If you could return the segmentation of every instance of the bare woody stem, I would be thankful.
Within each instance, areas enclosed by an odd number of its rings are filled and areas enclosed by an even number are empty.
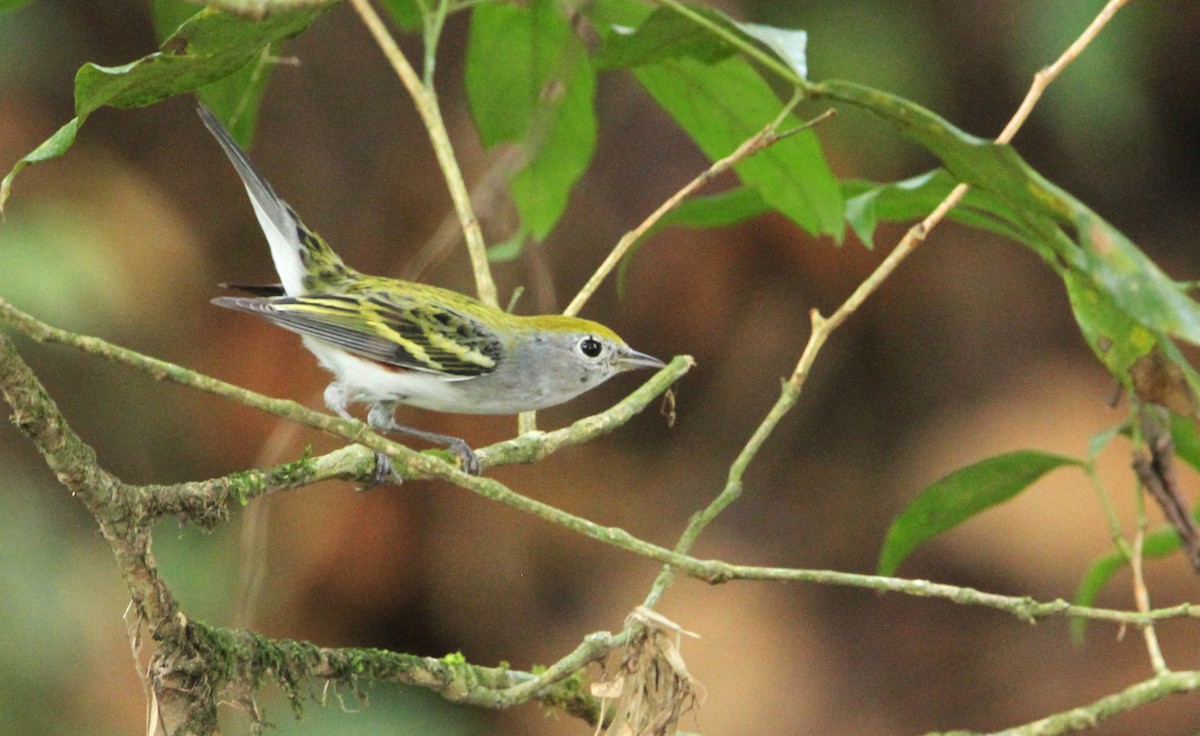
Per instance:
[[[412,98],[426,128],[463,230],[480,300],[492,306],[498,306],[497,290],[487,260],[486,247],[478,221],[473,211],[468,191],[441,114],[436,93],[429,78],[428,84],[422,80],[403,53],[381,19],[368,0],[349,0]]]
[[[834,113],[830,110],[799,127],[780,132],[779,128],[800,99],[797,95],[791,101],[771,123],[739,146],[735,151],[713,163],[710,167],[690,181],[670,197],[635,228],[623,236],[563,312],[568,315],[577,315],[602,282],[616,267],[632,246],[669,212],[674,209],[689,195],[741,161],[786,137],[797,133],[829,118]]]

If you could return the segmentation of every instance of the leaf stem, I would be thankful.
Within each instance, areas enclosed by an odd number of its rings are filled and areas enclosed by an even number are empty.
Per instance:
[[[414,101],[415,106],[425,125],[463,230],[480,300],[492,306],[498,306],[497,290],[487,260],[486,247],[478,221],[473,211],[468,192],[442,117],[432,82],[431,69],[427,63],[426,71],[430,75],[429,84],[423,83],[368,0],[349,0]],[[440,3],[438,8],[444,8],[444,3]],[[444,18],[440,10],[436,13]]]

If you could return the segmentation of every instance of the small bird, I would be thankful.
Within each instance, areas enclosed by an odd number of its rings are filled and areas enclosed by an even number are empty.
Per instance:
[[[300,335],[304,345],[334,377],[324,393],[325,406],[340,416],[351,419],[348,406],[356,401],[369,404],[367,423],[376,431],[404,433],[448,448],[458,457],[465,472],[478,475],[481,465],[465,440],[399,425],[394,416],[397,403],[448,413],[512,414],[555,406],[597,386],[618,373],[636,368],[662,368],[664,362],[632,349],[610,328],[590,320],[558,315],[516,316],[449,289],[361,273],[350,267],[278,197],[214,114],[201,104],[198,111],[203,122],[219,142],[241,178],[267,240],[281,285],[231,287],[255,295],[250,297],[220,297],[212,300],[216,305],[253,314]],[[395,477],[389,457],[377,452],[376,482]]]

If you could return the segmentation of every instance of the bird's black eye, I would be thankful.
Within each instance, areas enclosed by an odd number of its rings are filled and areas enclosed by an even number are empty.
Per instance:
[[[578,347],[581,353],[587,357],[592,358],[596,358],[602,353],[603,347],[599,341],[592,337],[587,337],[580,342]]]

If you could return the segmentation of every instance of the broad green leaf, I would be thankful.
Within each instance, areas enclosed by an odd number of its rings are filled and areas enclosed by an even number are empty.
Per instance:
[[[1068,465],[1081,466],[1078,460],[1063,456],[1027,450],[995,456],[954,472],[924,489],[893,522],[888,531],[881,552],[878,568],[879,575],[892,575],[904,559],[919,546],[933,537],[952,528],[985,510],[1015,496],[1049,471]]]
[[[682,18],[676,13],[666,8],[659,8],[635,28],[617,25],[611,26],[611,32],[605,35],[604,42],[594,57],[595,66],[601,70],[636,67],[685,57],[708,63],[713,63],[727,58],[737,52],[733,46],[713,35],[708,29]]]
[[[531,122],[538,87],[533,79],[532,56],[532,23],[530,10],[514,5],[497,3],[481,5],[472,11],[465,70],[465,84],[470,111],[483,145],[490,148],[503,142],[520,140]]]
[[[630,68],[682,58],[688,58],[711,64],[739,52],[736,42],[758,46],[784,63],[801,79],[807,78],[807,33],[803,31],[735,21],[717,9],[701,5],[686,5],[679,9],[664,6],[657,9],[643,19],[636,12],[619,7],[619,0],[596,4],[609,7],[589,12],[603,32],[604,42],[596,56],[596,65],[603,69]],[[636,29],[612,18],[614,14],[636,20]],[[734,42],[713,32],[714,27],[734,38]]]
[[[232,74],[199,88],[197,94],[202,102],[222,120],[238,142],[248,148],[253,137],[263,93],[274,66],[271,55],[271,46],[267,45],[261,50],[253,61]],[[188,0],[154,0],[151,6],[155,25],[156,34],[161,42],[175,34],[182,25],[202,10],[195,3]]]
[[[1065,224],[1070,221],[1072,206],[1064,197],[1065,193],[1043,178],[1022,159],[1011,146],[1003,145],[965,133],[926,108],[894,95],[853,83],[834,80],[813,85],[810,90],[815,96],[837,100],[867,109],[895,127],[904,135],[938,156],[955,179],[998,194],[1018,211],[1052,217],[1054,222]]]
[[[842,182],[846,219],[859,238],[868,249],[872,248],[874,230],[879,222],[901,222],[921,219],[933,211],[958,183],[945,169],[938,169],[898,182],[879,184],[857,180],[846,180]],[[1020,243],[1038,243],[1036,236],[1025,228],[1017,213],[1004,202],[986,191],[970,190],[960,205],[949,212],[950,219],[999,234]],[[1052,254],[1046,253],[1044,257],[1051,258]]]
[[[500,263],[512,261],[519,257],[528,235],[523,229],[517,232],[505,240],[487,247],[487,259],[493,263]]]
[[[955,178],[995,195],[1015,210],[1040,242],[1040,255],[1051,250],[1066,267],[1085,275],[1118,306],[1146,328],[1200,345],[1200,305],[1186,295],[1183,287],[1170,279],[1128,239],[1083,204],[1030,167],[1011,146],[998,144],[966,134],[932,112],[899,97],[848,82],[832,81],[812,86],[810,93],[863,107],[896,126],[900,132],[936,154]]]
[[[778,57],[790,66],[800,79],[807,79],[807,34],[804,30],[780,28],[758,24],[738,22],[736,26],[745,33],[762,43]]]
[[[397,26],[406,31],[413,32],[421,30],[424,24],[424,16],[417,0],[382,0],[381,4],[386,9]]]
[[[150,6],[157,40],[160,44],[168,38],[176,33],[183,24],[201,11],[202,7],[186,0],[152,0]]]
[[[1175,455],[1195,469],[1200,471],[1200,436],[1197,432],[1196,424],[1194,419],[1171,414],[1171,432],[1175,448]]]
[[[160,51],[116,68],[86,64],[77,72],[75,82],[75,118],[32,152],[18,162],[0,184],[0,212],[10,192],[13,178],[24,166],[63,154],[71,145],[79,128],[90,114],[101,106],[124,107],[145,106],[175,95],[192,92],[251,64],[271,42],[291,37],[305,30],[325,8],[273,16],[260,22],[210,9],[201,10],[185,22],[163,43]]]
[[[654,227],[654,231],[671,226],[698,228],[711,228],[727,226],[770,212],[772,208],[765,202],[759,190],[746,186],[740,186],[720,193],[690,197],[659,220]]]
[[[749,64],[736,57],[709,65],[687,58],[680,58],[634,69],[636,78],[688,133],[706,155],[715,160],[728,155],[779,115],[780,103],[774,92]],[[734,168],[744,183],[758,189],[765,201],[811,233],[831,234],[840,239],[843,232],[843,206],[840,190],[825,160],[816,137],[809,129],[784,139],[738,163]],[[791,117],[781,128],[786,129],[799,123]]]
[[[30,0],[0,0],[0,12],[14,10],[30,2]]]
[[[467,55],[466,82],[469,105],[483,144],[489,147],[502,142],[517,142],[523,147],[527,163],[511,180],[510,189],[524,228],[539,241],[548,234],[565,209],[571,189],[589,164],[596,143],[596,122],[594,109],[595,77],[584,46],[553,0],[534,0],[526,7],[502,4],[484,4],[473,10]]]
[[[1075,318],[1086,341],[1098,358],[1127,389],[1133,387],[1130,372],[1136,362],[1155,348],[1158,340],[1155,334],[1141,325],[1115,303],[1109,294],[1097,288],[1094,282],[1085,275],[1072,271],[1066,271],[1063,276]]]
[[[337,0],[202,0],[205,5],[233,14],[241,15],[256,19],[308,9],[327,6]]]
[[[1123,310],[1149,328],[1200,345],[1200,306],[1186,294],[1184,288],[1172,280],[1150,259],[1121,233],[1081,204],[1074,219],[1084,255],[1083,269]]]
[[[77,117],[68,122],[31,152],[15,164],[13,168],[0,182],[0,213],[3,213],[4,205],[10,194],[13,179],[18,172],[27,165],[40,162],[61,155],[72,145],[76,137],[81,120]]]
[[[1105,429],[1092,436],[1089,440],[1088,445],[1088,463],[1093,465],[1101,453],[1115,437],[1123,434],[1127,435],[1130,424],[1129,419],[1119,424]]]
[[[1100,594],[1116,574],[1128,565],[1128,560],[1122,552],[1114,552],[1096,559],[1089,567],[1081,579],[1073,603],[1080,606],[1093,606]],[[1143,542],[1142,556],[1146,559],[1159,559],[1167,556],[1181,548],[1178,534],[1173,528],[1168,528],[1145,535]],[[1071,621],[1072,638],[1081,643],[1087,624],[1087,619],[1076,618]]]

